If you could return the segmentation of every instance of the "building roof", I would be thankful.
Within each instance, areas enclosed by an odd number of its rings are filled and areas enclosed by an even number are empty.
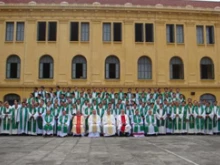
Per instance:
[[[220,2],[215,2],[207,0],[206,1],[202,0],[203,1],[193,0],[32,0],[0,0],[0,4],[2,2],[6,4],[27,4],[31,2],[35,2],[38,4],[59,4],[63,2],[65,2],[71,4],[92,4],[96,2],[97,2],[103,5],[107,4],[112,5],[125,5],[127,2],[127,5],[131,5],[129,4],[136,5],[141,5],[145,6],[149,5],[154,6],[158,4],[160,4],[164,6],[169,6],[176,7],[178,6],[183,7],[189,5],[194,6],[192,7],[211,8],[220,7]]]

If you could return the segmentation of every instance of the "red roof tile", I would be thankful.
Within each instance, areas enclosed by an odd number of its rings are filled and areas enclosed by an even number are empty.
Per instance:
[[[67,2],[70,4],[76,3],[81,4],[91,4],[95,2],[98,2],[102,4],[109,4],[113,5],[114,4],[118,4],[122,5],[126,3],[131,3],[134,5],[152,5],[161,4],[165,6],[182,6],[191,5],[195,7],[210,8],[215,8],[216,6],[220,6],[220,2],[211,2],[207,0],[208,1],[199,1],[181,0],[33,0],[34,1],[39,4],[39,3],[43,3],[47,4],[52,3],[58,4],[62,2]],[[16,4],[19,3],[28,3],[32,1],[32,0],[0,0],[0,2],[3,2],[7,4],[12,3]]]

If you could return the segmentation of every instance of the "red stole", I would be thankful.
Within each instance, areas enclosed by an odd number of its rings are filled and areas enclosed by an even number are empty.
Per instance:
[[[121,132],[124,133],[125,131],[125,125],[123,124],[126,124],[125,117],[125,115],[121,116],[121,123],[122,121]]]
[[[81,134],[81,115],[77,116],[76,115],[77,120],[76,125],[76,132],[77,134]]]

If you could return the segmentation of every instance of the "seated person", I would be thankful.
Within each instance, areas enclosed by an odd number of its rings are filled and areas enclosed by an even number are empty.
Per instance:
[[[138,110],[135,110],[135,114],[132,118],[132,122],[131,122],[133,130],[133,136],[136,137],[144,137],[144,130],[143,119],[141,115],[140,115]]]
[[[148,135],[157,135],[158,131],[158,129],[156,123],[157,121],[155,115],[153,114],[151,109],[149,109],[148,114],[145,118],[145,133]]]
[[[62,115],[59,116],[58,121],[57,132],[58,130],[57,135],[58,136],[63,137],[68,135],[68,130],[70,121],[69,119],[69,115],[65,113],[67,112],[65,111],[66,110],[62,111]]]
[[[53,133],[54,119],[54,117],[51,113],[50,110],[47,110],[45,115],[43,117],[43,134],[44,136],[49,135],[51,135],[52,137]]]
[[[91,137],[99,137],[100,135],[101,130],[100,127],[101,121],[100,116],[96,114],[96,110],[94,110],[92,111],[92,115],[90,115],[88,119],[89,131],[88,130],[89,134],[88,136]]]
[[[123,135],[129,136],[130,134],[131,127],[129,121],[129,117],[125,114],[125,110],[121,110],[121,114],[119,116],[118,114],[117,123],[118,129],[118,133],[120,136]]]
[[[72,132],[74,136],[84,136],[85,131],[84,126],[85,128],[85,120],[84,116],[80,113],[80,110],[77,110],[76,114],[73,119],[72,124]]]
[[[107,111],[107,112],[103,117],[103,132],[104,136],[114,136],[116,132],[115,118],[114,115],[111,114],[111,110],[110,107]]]

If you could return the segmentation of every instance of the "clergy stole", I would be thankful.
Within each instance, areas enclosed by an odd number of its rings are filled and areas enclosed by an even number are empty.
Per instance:
[[[141,124],[142,120],[142,117],[139,115],[134,115],[133,117],[133,121],[135,125],[134,126],[134,132],[137,133],[138,131],[139,126],[141,131],[143,130],[143,124]]]
[[[18,128],[18,124],[16,118],[17,120],[16,116],[17,118],[18,108],[16,109],[17,108],[13,108],[12,110],[11,108],[12,116],[12,120],[11,118],[12,125],[12,129],[17,129]]]
[[[177,121],[177,118],[175,117],[174,122],[174,129],[177,130],[177,129],[179,130],[183,129],[181,127],[181,119],[179,116]],[[177,113],[178,115],[183,113],[182,112],[182,110],[181,112],[182,108],[181,106],[178,107],[174,107],[174,112],[175,116]]]
[[[41,129],[43,128],[43,123],[42,116],[38,116],[37,119],[38,128]],[[46,108],[40,107],[38,109],[38,114],[41,115],[44,113],[45,109]]]
[[[167,123],[166,121],[166,126],[168,129],[172,129],[173,123],[173,121],[171,117],[172,112],[172,108],[173,107],[169,106],[165,108],[167,113],[167,121],[166,119]]]
[[[165,119],[161,120],[163,119],[159,119],[159,121],[157,118],[157,125],[158,127],[163,126],[165,126]],[[165,109],[162,109],[162,115],[163,117],[165,113]],[[157,113],[160,114],[161,109],[159,109],[158,108]]]
[[[154,127],[154,131],[157,132],[158,132],[158,130],[157,126],[154,126],[153,124],[155,123],[154,115],[147,115],[146,118],[146,120],[148,124],[146,126],[146,130],[145,130],[147,134],[149,130],[149,128],[150,124],[151,126],[152,124]]]
[[[219,107],[215,106],[213,108],[214,113],[213,122],[213,127],[215,128],[217,125],[217,120],[218,122],[217,118],[218,108]]]
[[[111,116],[112,115],[106,115],[107,119],[107,123],[108,125],[112,125]],[[110,126],[108,126],[108,133],[112,135],[113,133],[113,128]]]
[[[22,107],[21,106],[19,113],[21,114],[18,114],[19,116],[20,121],[19,119],[20,124],[19,122],[20,126],[20,128],[21,130],[24,124],[24,129],[26,129],[27,124],[26,126],[28,115],[28,109],[25,107],[26,108]],[[24,115],[24,119],[23,121],[23,117]]]
[[[36,132],[36,120],[34,118],[30,118],[30,120],[28,122],[28,131],[32,131],[32,127],[31,126],[33,121],[33,132]],[[36,113],[36,108],[34,108],[30,107],[29,110],[29,114],[30,112],[31,116],[34,116]]]
[[[77,116],[79,115],[75,116],[76,120],[75,118],[74,125],[76,125],[76,130],[74,131],[78,134],[81,134],[81,124],[82,126],[81,119],[81,115]]]
[[[194,116],[190,116],[194,114],[194,110],[193,107],[188,107],[189,119],[189,127],[190,129],[194,129],[194,125],[195,121]]]
[[[121,123],[122,121],[121,132],[124,133],[125,132],[125,128],[126,124],[125,126],[126,122],[125,115],[122,116],[121,114]]]
[[[204,118],[198,118],[197,116],[196,121],[196,128],[199,129],[204,129]],[[195,107],[195,112],[197,115],[202,116],[204,112],[204,108],[200,107]]]
[[[86,129],[87,131],[89,127],[88,126],[88,119],[90,114],[91,116],[92,112],[92,107],[88,108],[88,106],[85,110],[85,115],[87,116],[85,120]]]
[[[212,119],[210,117],[206,117],[205,124],[205,129],[212,130]],[[210,115],[212,112],[212,107],[206,107],[205,112],[206,110],[206,115]]]
[[[92,132],[95,133],[97,132],[97,125],[96,125],[97,123],[97,115],[92,115],[92,119],[93,123],[96,123],[96,124],[92,124]]]
[[[185,107],[182,107],[183,119],[183,130],[186,130],[186,124],[187,120],[186,122],[187,118],[187,106],[183,106]]]
[[[46,126],[45,124],[44,129],[46,131],[51,131],[53,129],[51,124],[50,124],[53,120],[53,116],[51,115],[45,115]]]
[[[3,130],[9,130],[10,128],[11,121],[9,117],[10,116],[6,117],[3,119]],[[7,108],[4,107],[3,109],[3,113],[9,115],[11,115],[12,111],[11,113],[11,109]]]
[[[68,115],[63,116],[63,115],[59,117],[59,120],[60,124],[57,129],[59,130],[57,131],[61,131],[62,129],[63,126],[63,133],[67,133],[68,131],[67,125],[66,124],[68,120]]]

